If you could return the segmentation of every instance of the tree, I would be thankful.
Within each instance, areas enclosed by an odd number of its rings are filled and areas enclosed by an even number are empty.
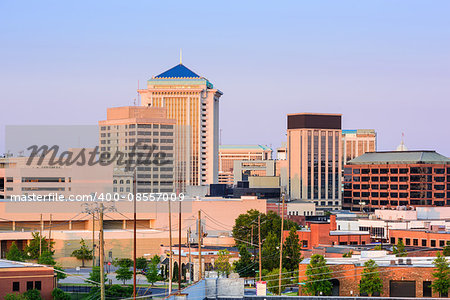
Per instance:
[[[127,298],[132,296],[133,292],[133,287],[131,286],[121,286],[117,284],[115,284],[108,286],[106,289],[106,293],[105,293],[107,297],[114,297]]]
[[[11,294],[6,294],[5,298],[3,299],[8,300],[26,300],[24,296],[20,294],[16,293],[9,293]]]
[[[279,294],[279,267],[278,269],[274,269],[265,275],[263,278],[267,283],[267,289],[273,294]],[[290,284],[291,282],[290,278],[291,276],[285,268],[283,268],[281,274],[282,272],[282,279],[281,283],[282,291],[284,290],[286,286]]]
[[[332,290],[332,284],[330,280],[331,276],[331,271],[326,264],[326,259],[321,255],[315,254],[310,257],[310,262],[307,266],[306,274],[307,278],[304,282],[304,288],[306,292],[310,295],[316,296],[323,295],[330,295]]]
[[[53,266],[55,270],[63,271],[62,267],[58,264],[56,262],[53,257],[53,252],[46,250],[39,256],[38,261],[38,263],[41,264],[52,266]],[[67,277],[67,275],[61,272],[56,272],[57,279],[58,281]]]
[[[178,281],[178,274],[179,270],[178,263],[175,261],[173,265],[172,278],[173,281],[176,282]]]
[[[139,257],[137,258],[136,259],[136,269],[139,269],[143,271],[147,268],[148,264],[147,259],[144,257]]]
[[[53,255],[50,251],[46,250],[47,251],[43,251],[41,255],[38,258],[38,263],[41,264],[54,266],[56,263],[56,262],[53,257]]]
[[[374,260],[369,260],[364,263],[364,269],[361,274],[361,280],[359,286],[360,294],[366,294],[370,296],[381,293],[383,288],[383,284],[382,280],[378,271],[378,266]]]
[[[7,260],[23,262],[24,260],[25,262],[24,255],[18,248],[15,242],[16,241],[13,241],[9,250],[6,254],[6,258]]]
[[[161,257],[155,254],[151,259],[150,263],[153,264],[157,265],[158,263],[159,265]]]
[[[215,269],[217,270],[219,274],[227,275],[231,272],[232,268],[232,267],[229,261],[230,257],[230,254],[228,250],[224,249],[218,251],[218,258],[215,260],[214,265]]]
[[[153,286],[156,281],[160,280],[160,276],[159,276],[157,268],[157,264],[152,263],[148,266],[148,270],[145,276],[146,276],[148,282]]]
[[[240,277],[254,277],[255,275],[255,263],[257,262],[252,261],[252,257],[250,253],[247,249],[246,245],[240,245],[239,248],[239,256],[240,256],[239,260],[234,262],[234,268],[237,273],[239,273]]]
[[[402,240],[400,239],[399,238],[397,245],[394,245],[393,248],[393,254],[396,254],[397,257],[403,257],[407,256],[407,251],[406,253],[405,247]]]
[[[55,288],[52,292],[51,294],[53,298],[53,300],[69,300],[72,298],[69,295],[62,290],[58,288]]]
[[[64,271],[62,267],[58,264],[54,266],[54,270],[56,270],[63,271],[61,272],[59,272],[55,271],[57,277],[57,281],[61,280],[66,278],[68,276],[64,273],[62,273]]]
[[[283,267],[290,271],[298,270],[301,259],[300,247],[299,240],[297,233],[297,229],[295,227],[291,227],[289,234],[284,243],[283,248]]]
[[[116,259],[113,264],[119,268],[116,271],[116,279],[118,280],[122,280],[124,285],[127,280],[128,280],[132,279],[133,275],[133,271],[129,269],[133,266],[133,262],[131,259],[127,258],[123,258],[121,259]]]
[[[343,254],[343,257],[346,258],[351,258],[353,254],[353,251],[351,250],[348,252]]]
[[[432,283],[431,288],[432,286],[433,291],[439,293],[440,296],[447,294],[450,287],[450,268],[449,263],[444,255],[443,257],[439,251],[435,260],[434,259],[435,272],[431,274],[435,279]]]
[[[235,242],[237,246],[251,242],[251,244],[257,244],[258,239],[257,232],[257,224],[258,216],[261,215],[261,240],[265,240],[270,232],[275,233],[276,236],[279,242],[280,241],[281,235],[281,218],[276,212],[270,211],[266,214],[260,213],[259,211],[253,209],[246,212],[248,213],[239,215],[235,221],[235,225],[233,227],[233,237],[235,238]],[[301,228],[298,224],[290,220],[284,220],[284,227],[287,228],[295,227],[297,229]],[[254,227],[253,236],[253,241],[251,241],[251,228]]]
[[[42,300],[42,298],[39,290],[35,289],[34,289],[26,291],[24,294],[23,294],[26,300]]]
[[[450,241],[447,241],[446,245],[443,249],[443,256],[450,256]]]
[[[84,267],[85,260],[92,260],[93,258],[93,250],[89,248],[83,238],[82,237],[80,243],[81,247],[80,248],[73,251],[71,255],[72,257],[76,257],[77,259],[82,261],[82,267]]]
[[[88,279],[95,282],[100,283],[100,267],[98,266],[94,266],[92,269],[92,270],[89,275]],[[104,282],[108,281],[107,280],[107,276],[108,275],[104,274]]]
[[[279,261],[275,258],[279,257],[279,241],[277,237],[274,232],[269,232],[269,233],[262,247],[262,253],[261,251],[262,259],[262,266],[263,268],[268,270],[269,271],[273,270],[275,268],[279,267]]]
[[[31,260],[32,259],[38,259],[40,255],[40,253],[45,251],[46,249],[53,253],[52,249],[54,242],[49,243],[46,239],[39,234],[39,232],[35,232],[31,234],[33,238],[25,248],[25,252]]]

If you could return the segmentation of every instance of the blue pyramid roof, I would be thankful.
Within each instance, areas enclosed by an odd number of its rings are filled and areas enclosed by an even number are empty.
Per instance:
[[[184,78],[199,79],[203,77],[201,77],[182,64],[179,64],[174,67],[158,75],[153,77],[155,79],[163,79],[180,78]]]

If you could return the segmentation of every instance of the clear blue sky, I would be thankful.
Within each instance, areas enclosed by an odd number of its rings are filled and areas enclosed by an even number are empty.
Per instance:
[[[179,49],[183,48],[183,63],[197,73],[206,77],[224,93],[221,102],[220,125],[223,130],[222,144],[258,143],[278,146],[286,137],[286,113],[305,112],[342,112],[344,129],[375,128],[379,135],[379,150],[391,150],[400,143],[401,133],[405,131],[405,142],[410,149],[434,149],[450,157],[449,121],[450,71],[450,1],[335,1],[50,1],[0,1],[0,152],[3,152],[4,126],[15,124],[93,124],[106,117],[106,107],[132,105],[138,82],[144,87],[146,80],[178,63]]]

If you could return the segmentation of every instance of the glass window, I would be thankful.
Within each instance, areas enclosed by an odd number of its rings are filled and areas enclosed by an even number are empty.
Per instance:
[[[20,282],[13,282],[12,285],[12,291],[20,291]]]
[[[32,290],[33,288],[33,281],[27,281],[27,286],[26,290],[29,291],[27,290]]]
[[[41,281],[35,281],[35,289],[40,291],[41,289]]]

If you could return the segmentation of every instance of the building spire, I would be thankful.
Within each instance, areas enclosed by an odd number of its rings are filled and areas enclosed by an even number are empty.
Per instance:
[[[182,50],[180,47],[180,64],[182,64]]]

